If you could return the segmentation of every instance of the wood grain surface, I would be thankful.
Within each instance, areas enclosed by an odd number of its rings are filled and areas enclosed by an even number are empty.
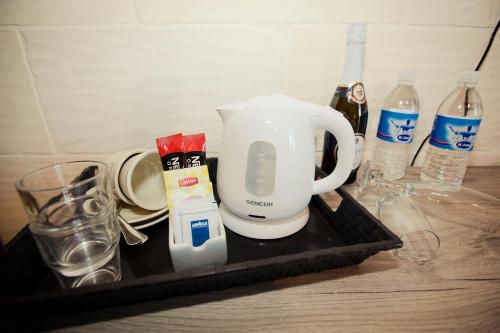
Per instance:
[[[450,223],[434,223],[433,228],[441,237],[441,247],[436,258],[431,262],[420,264],[403,261],[390,252],[380,253],[370,258],[360,265],[310,274],[242,287],[108,309],[56,319],[59,325],[73,325],[56,332],[258,332],[424,332],[500,332],[500,236],[498,231],[486,234],[472,225],[463,225]],[[500,198],[500,167],[475,167],[469,169],[464,185]],[[336,194],[331,193],[326,196],[333,208],[338,202]],[[411,170],[407,179],[415,179],[417,171]],[[98,322],[77,325],[90,319]],[[465,206],[461,208],[467,214]]]

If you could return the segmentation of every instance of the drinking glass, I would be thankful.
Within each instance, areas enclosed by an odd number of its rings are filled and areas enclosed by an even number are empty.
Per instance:
[[[45,263],[52,269],[63,288],[71,288],[121,280],[121,272],[119,246],[120,233],[115,202],[113,198],[106,164],[94,161],[75,161],[50,166],[31,172],[16,182],[16,188],[23,204],[29,221],[29,228]]]
[[[440,246],[440,239],[433,230],[425,214],[424,214],[415,200],[416,193],[412,184],[400,183],[384,179],[384,164],[378,162],[368,161],[361,175],[357,198],[360,202],[368,206],[376,204],[378,216],[383,223],[403,241],[403,248],[395,250],[398,255],[408,260],[418,262],[423,262],[431,260],[435,255]],[[376,191],[366,190],[370,187]]]
[[[403,247],[395,251],[398,255],[408,260],[418,262],[423,262],[431,260],[435,255],[440,246],[440,239],[431,227],[427,218],[409,194],[398,192],[385,193],[387,194],[378,201],[378,215],[381,221],[403,241]]]

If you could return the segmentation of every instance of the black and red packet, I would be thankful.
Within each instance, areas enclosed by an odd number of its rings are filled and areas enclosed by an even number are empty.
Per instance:
[[[185,163],[185,168],[200,166],[206,164],[206,142],[204,133],[199,133],[201,134],[196,134],[183,136],[184,145]]]
[[[164,171],[168,171],[173,170],[192,167],[201,166],[206,164],[206,141],[204,133],[183,136],[180,132],[169,136],[156,139],[157,148],[160,155]]]
[[[163,168],[166,171],[180,169],[184,167],[184,148],[183,137],[181,133],[178,133],[173,135],[156,139],[157,148],[160,155],[161,160]]]

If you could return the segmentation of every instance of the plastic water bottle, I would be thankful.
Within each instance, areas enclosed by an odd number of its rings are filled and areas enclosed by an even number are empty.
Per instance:
[[[419,103],[417,94],[413,86],[415,76],[415,72],[411,71],[402,71],[399,75],[398,84],[385,99],[381,112],[377,132],[377,138],[376,147],[374,153],[374,159],[386,165],[384,172],[385,179],[394,180],[402,178],[405,174],[410,155],[410,148],[419,113]]]
[[[469,156],[473,148],[474,142],[478,132],[482,115],[482,101],[475,87],[478,80],[478,72],[464,72],[459,76],[458,86],[441,104],[435,117],[433,128],[429,142],[430,146],[421,173],[421,179],[456,185],[461,185],[467,168]]]

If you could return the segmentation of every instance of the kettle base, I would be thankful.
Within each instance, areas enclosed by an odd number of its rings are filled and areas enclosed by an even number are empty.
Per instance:
[[[306,225],[309,218],[309,208],[307,207],[302,211],[296,215],[287,218],[276,220],[271,220],[257,221],[246,219],[236,215],[233,213],[221,203],[219,207],[220,214],[224,225],[232,231],[243,236],[256,239],[275,239],[285,237],[295,233],[302,229]]]

